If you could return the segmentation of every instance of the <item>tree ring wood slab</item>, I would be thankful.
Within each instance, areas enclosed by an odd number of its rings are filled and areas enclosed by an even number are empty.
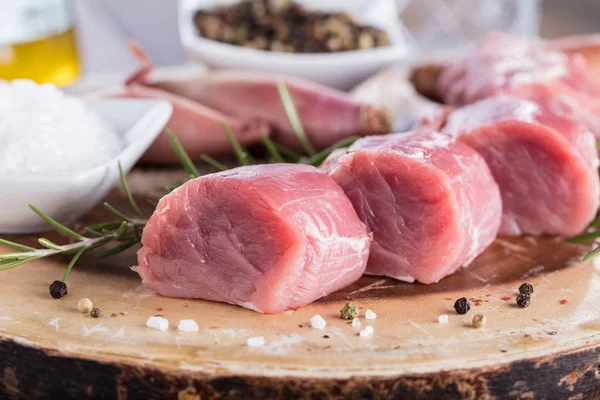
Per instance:
[[[242,399],[291,398],[549,398],[599,398],[600,386],[600,265],[578,262],[590,247],[565,243],[557,238],[499,239],[469,267],[435,285],[408,284],[378,277],[365,277],[348,288],[301,309],[277,315],[263,315],[234,306],[203,301],[164,298],[142,288],[138,276],[127,267],[136,263],[133,252],[106,260],[84,258],[68,279],[69,295],[59,301],[49,298],[48,285],[63,274],[65,259],[41,260],[1,274],[0,311],[0,398],[158,398],[201,399],[214,397]],[[159,196],[163,186],[184,175],[178,171],[137,171],[131,177],[131,186],[136,196]],[[362,327],[357,329],[338,317],[340,308],[349,300],[360,308]],[[518,286],[527,280],[535,289],[530,308],[518,309],[515,302]],[[78,313],[77,301],[88,296],[103,313],[98,319]],[[158,314],[170,320],[171,328],[165,333],[144,326],[147,318]],[[472,309],[467,315],[457,315],[453,309],[454,300],[463,296],[471,299]],[[201,331],[187,334],[177,330],[178,320],[196,319]],[[311,329],[309,319],[318,313],[328,321],[325,330]],[[487,316],[487,324],[481,330],[471,327],[471,320],[478,312]],[[257,348],[247,347],[247,338],[264,335],[267,344]],[[109,200],[125,209],[122,193],[115,191]],[[375,328],[372,337],[360,337],[357,333],[368,324]],[[107,215],[99,207],[87,216],[91,221]],[[378,314],[374,321],[363,318],[367,308]],[[439,315],[449,315],[448,324],[438,322]]]

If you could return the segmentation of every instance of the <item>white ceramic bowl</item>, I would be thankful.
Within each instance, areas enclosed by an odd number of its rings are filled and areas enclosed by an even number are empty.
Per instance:
[[[74,173],[60,174],[14,175],[0,175],[0,234],[23,234],[44,231],[51,229],[46,223],[29,208],[27,204],[32,204],[62,223],[72,223],[104,198],[119,180],[118,162],[120,161],[124,170],[129,171],[161,132],[170,118],[172,111],[172,105],[166,101],[148,100],[108,99],[104,100],[90,100],[85,103],[111,125],[124,140],[125,147],[109,161],[94,168]]]
[[[389,0],[294,0],[311,9],[347,11],[359,21],[384,29],[390,37],[392,45],[380,48],[333,53],[299,54],[281,53],[245,48],[202,38],[198,34],[193,22],[194,12],[199,9],[208,9],[216,5],[236,3],[236,0],[180,0],[179,17],[180,35],[183,46],[193,60],[204,64],[211,68],[223,68],[250,69],[297,76],[341,89],[349,89],[385,67],[402,62],[408,62],[408,49],[400,26],[394,2]]]

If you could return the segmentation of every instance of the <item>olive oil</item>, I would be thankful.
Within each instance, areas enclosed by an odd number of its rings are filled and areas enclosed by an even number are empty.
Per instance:
[[[72,20],[71,0],[0,0],[0,79],[9,80],[22,78],[34,80],[39,83],[53,83],[59,86],[64,86],[76,79],[79,73],[79,63],[75,36]]]
[[[5,46],[0,46],[0,79],[9,80],[24,78],[33,80],[39,83],[53,83],[59,86],[64,86],[76,79],[79,74],[79,63],[74,33],[72,28],[64,32],[28,42]]]

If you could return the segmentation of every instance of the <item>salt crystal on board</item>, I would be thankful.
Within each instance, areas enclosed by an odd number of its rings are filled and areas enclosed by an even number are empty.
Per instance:
[[[448,315],[440,315],[438,318],[438,322],[441,324],[447,324],[449,322],[449,318]]]
[[[250,347],[259,347],[264,345],[265,343],[265,339],[263,336],[260,336],[256,337],[252,337],[247,339],[247,345]]]
[[[199,327],[196,321],[189,319],[191,320],[180,320],[179,322],[178,329],[183,332],[197,332],[199,331]]]
[[[374,330],[372,326],[367,326],[365,329],[360,331],[360,336],[363,337],[371,336],[373,334]]]
[[[151,328],[156,329],[163,331],[163,332],[168,330],[169,328],[169,322],[167,319],[160,317],[156,316],[152,316],[147,320],[146,325]]]
[[[360,327],[361,325],[360,319],[358,318],[354,318],[352,322],[352,326],[355,327]]]
[[[368,309],[365,314],[365,318],[371,320],[376,319],[377,315],[372,310]]]
[[[326,321],[318,314],[316,315],[315,315],[310,319],[310,323],[313,329],[324,329],[326,326]]]

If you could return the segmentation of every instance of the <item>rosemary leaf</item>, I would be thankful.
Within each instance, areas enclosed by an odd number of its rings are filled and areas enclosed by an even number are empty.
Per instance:
[[[269,152],[270,155],[275,162],[280,163],[285,163],[285,161],[281,154],[274,143],[269,136],[263,134],[262,139],[263,143]]]
[[[191,160],[189,156],[177,138],[170,129],[166,129],[166,133],[169,141],[171,145],[182,165],[191,178],[196,178],[200,176],[199,172]]]
[[[116,222],[112,222],[102,223],[98,224],[87,227],[86,230],[89,228],[91,230],[100,232],[103,231],[112,231],[120,228],[122,222],[118,221],[120,222],[114,221]]]
[[[274,143],[276,148],[283,156],[287,157],[290,161],[294,163],[299,161],[301,157],[299,154],[290,149],[285,146],[278,143]]]
[[[220,171],[224,171],[229,169],[229,168],[215,159],[205,154],[201,154],[201,159],[206,163],[212,167]]]
[[[224,132],[235,153],[238,160],[241,165],[249,165],[255,163],[255,162],[248,152],[243,148],[233,134],[229,126],[225,123],[221,121],[221,125]]]
[[[132,207],[138,216],[145,219],[146,217],[141,211],[134,200],[129,188],[124,172],[120,163],[120,161],[118,164],[121,183],[123,189],[126,195],[126,196]]]
[[[132,219],[128,217],[119,211],[111,205],[109,203],[105,202],[104,205],[108,210],[109,211],[117,217],[121,219],[130,223],[135,223]]]
[[[17,260],[27,258],[32,256],[36,254],[35,252],[38,250],[34,249],[34,251],[23,252],[11,253],[0,254],[0,258],[4,263],[6,260],[10,260],[12,259]]]
[[[116,233],[116,239],[121,238],[127,231],[129,227],[128,223],[124,221],[119,228]]]
[[[97,237],[101,237],[105,236],[105,233],[98,231],[90,227],[85,227],[85,231]]]
[[[288,119],[297,138],[307,154],[311,156],[315,155],[316,151],[309,141],[303,128],[292,97],[286,85],[282,82],[278,82],[277,85],[278,90],[282,103]]]
[[[592,241],[596,239],[600,238],[600,231],[598,232],[592,232],[573,237],[570,238],[566,240],[569,243],[583,243]]]
[[[598,213],[594,219],[589,225],[589,227],[596,228],[600,228],[600,213]]]
[[[600,254],[600,246],[594,249],[583,258],[583,260],[584,262],[589,260],[595,257]]]
[[[305,163],[313,166],[317,166],[321,165],[330,154],[334,151],[342,148],[346,148],[352,145],[360,137],[356,136],[351,136],[342,140],[327,148],[307,159]]]
[[[70,272],[75,264],[81,256],[87,249],[87,247],[82,247],[74,256],[68,265],[63,275],[62,281],[65,282]]]
[[[77,240],[81,240],[85,239],[84,237],[61,224],[40,210],[36,207],[30,204],[29,207],[37,214],[48,223],[53,226],[56,230],[72,238]]]
[[[131,247],[137,243],[137,241],[133,241],[126,242],[122,244],[109,249],[105,251],[99,253],[95,255],[95,257],[100,258],[104,258],[109,257],[124,251],[125,250]]]
[[[10,241],[3,239],[0,238],[0,244],[19,250],[26,251],[35,251],[35,248],[24,245]]]
[[[8,263],[4,263],[0,264],[0,270],[7,270],[12,269],[29,262],[38,258],[40,257],[33,256],[31,257],[22,259]]]
[[[60,246],[45,238],[42,238],[38,239],[38,241],[41,245],[49,249],[58,251],[62,250],[61,246]]]

